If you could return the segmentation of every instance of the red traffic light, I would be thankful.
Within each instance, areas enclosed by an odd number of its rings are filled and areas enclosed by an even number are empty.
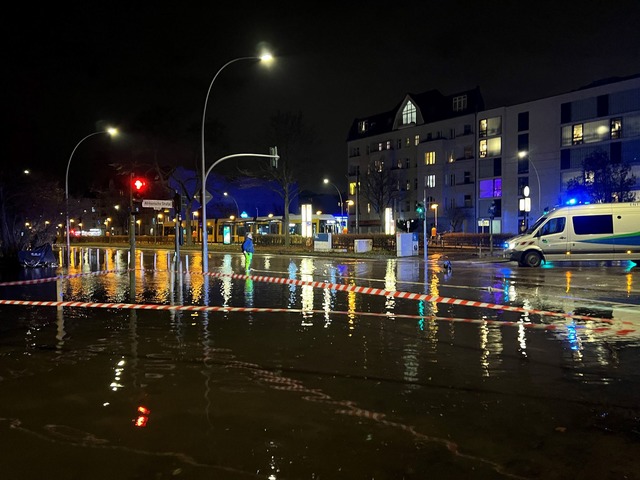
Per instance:
[[[132,194],[133,199],[140,200],[147,191],[147,184],[145,179],[140,177],[132,178],[131,188]]]
[[[134,191],[139,193],[144,191],[146,187],[146,182],[144,179],[140,178],[135,178],[134,180],[133,178],[132,186]]]

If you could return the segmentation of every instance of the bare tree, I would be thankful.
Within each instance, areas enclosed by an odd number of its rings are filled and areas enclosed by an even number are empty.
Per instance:
[[[574,196],[596,203],[625,202],[635,200],[635,195],[632,191],[636,182],[636,177],[631,172],[629,164],[622,162],[612,162],[607,153],[601,150],[597,150],[589,156],[584,159],[581,174],[567,182],[567,195]]]
[[[385,209],[393,204],[394,200],[402,198],[402,193],[398,187],[398,180],[396,176],[389,168],[385,167],[384,160],[378,160],[370,162],[362,184],[361,191],[362,193],[378,216],[380,223],[381,232],[383,227],[382,222],[382,216]]]
[[[461,231],[460,230],[464,221],[467,217],[466,210],[460,207],[450,207],[445,210],[445,215],[449,222],[452,233],[453,232]]]
[[[257,173],[253,170],[240,169],[245,176],[259,177],[271,182],[273,188],[283,200],[283,228],[285,236],[285,246],[290,246],[289,223],[290,206],[300,193],[297,182],[305,165],[309,165],[309,159],[315,144],[315,137],[312,129],[306,125],[302,113],[278,112],[269,119],[268,137],[270,144],[277,147],[280,158],[276,164],[272,162],[263,162]]]
[[[5,163],[0,169],[0,264],[17,264],[17,252],[29,247],[36,247],[46,243],[53,243],[56,236],[56,227],[61,220],[61,207],[64,203],[64,191],[52,180],[34,173],[27,175],[21,171],[16,164]]]

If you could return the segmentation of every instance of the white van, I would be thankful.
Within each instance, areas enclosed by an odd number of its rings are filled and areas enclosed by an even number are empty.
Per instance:
[[[507,240],[504,255],[523,266],[538,267],[544,261],[630,260],[640,265],[640,202],[626,203],[594,204],[560,207],[539,218],[525,233]]]

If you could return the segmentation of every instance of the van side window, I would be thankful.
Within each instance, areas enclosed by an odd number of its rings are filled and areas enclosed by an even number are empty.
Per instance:
[[[602,234],[613,234],[613,222],[612,215],[608,214],[609,215],[602,215],[574,216],[572,220],[574,230],[577,235]]]
[[[543,236],[563,232],[565,227],[566,221],[566,217],[559,217],[551,219],[542,227],[540,232],[540,236]]]

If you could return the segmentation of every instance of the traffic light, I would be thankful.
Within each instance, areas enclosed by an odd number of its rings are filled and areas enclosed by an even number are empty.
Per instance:
[[[139,177],[133,177],[131,187],[134,200],[135,199],[141,199],[146,192],[147,188],[146,179]]]
[[[425,211],[424,207],[422,203],[418,203],[416,206],[416,213],[419,219],[424,219],[424,215]]]
[[[278,161],[279,157],[278,153],[277,146],[273,147],[269,147],[269,154],[272,156],[270,164],[273,169],[277,169],[278,167]]]

